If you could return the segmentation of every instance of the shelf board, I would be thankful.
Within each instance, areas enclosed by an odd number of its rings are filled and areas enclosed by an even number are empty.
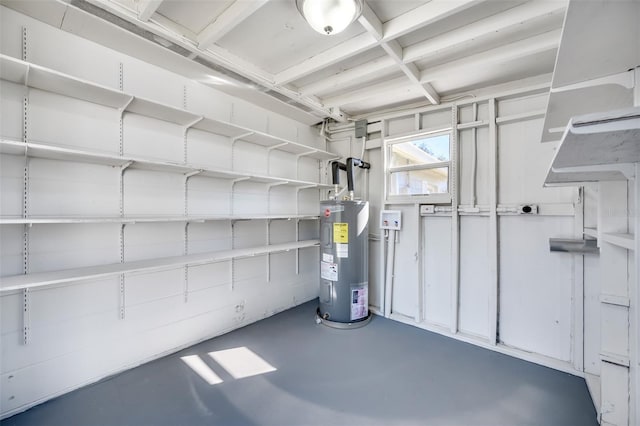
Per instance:
[[[562,184],[577,184],[581,183],[627,179],[627,172],[631,168],[633,163],[640,162],[640,107],[633,107],[620,110],[576,116],[570,120],[557,149],[545,182],[547,186]]]
[[[33,64],[28,63],[5,55],[0,55],[0,65],[2,79],[34,88],[114,108],[121,108],[128,102],[131,97],[117,90],[80,79]]]
[[[640,162],[640,106],[611,112],[585,115],[572,118],[568,125],[552,164],[553,169],[567,167]]]
[[[5,55],[0,54],[0,77],[5,80],[42,90],[102,105],[107,106],[177,124],[189,128],[193,128],[233,138],[239,138],[258,145],[270,147],[297,155],[301,155],[320,160],[339,159],[338,155],[302,144],[226,122],[198,115],[183,109],[124,93],[112,88],[100,85]]]
[[[61,283],[103,278],[111,276],[134,272],[144,272],[167,269],[189,265],[198,265],[230,260],[236,258],[250,257],[269,253],[282,252],[320,245],[318,240],[303,241],[249,248],[227,250],[181,256],[177,256],[113,264],[103,265],[56,271],[35,273],[5,277],[0,278],[0,292],[38,288]]]
[[[281,184],[301,187],[330,188],[330,185],[269,176],[263,176],[227,170],[209,169],[205,166],[178,163],[167,161],[150,159],[132,156],[119,156],[115,154],[87,151],[74,147],[60,146],[3,139],[0,143],[0,153],[14,155],[27,155],[34,158],[40,158],[64,161],[75,161],[119,167],[129,164],[130,169],[146,170],[186,174],[194,172],[201,176],[231,180],[237,179],[269,184]]]
[[[630,301],[629,297],[605,294],[601,294],[599,299],[601,303],[618,306],[626,307],[630,307]]]
[[[600,359],[603,361],[614,364],[626,367],[630,367],[629,357],[627,356],[604,351],[600,353]]]
[[[192,128],[233,138],[249,133],[250,132],[245,129],[226,122],[204,117],[202,120],[201,120],[193,125]]]
[[[127,106],[125,111],[177,124],[184,126],[186,126],[200,118],[200,116],[181,109],[155,102],[143,98],[135,97]]]
[[[572,116],[622,109],[633,105],[633,90],[614,84],[607,84],[588,87],[573,90],[554,92],[553,88],[550,93],[543,127],[542,142],[560,141]]]
[[[583,233],[583,234],[594,238],[598,238],[598,232],[596,228],[584,228]]]
[[[136,216],[114,217],[55,217],[51,216],[33,217],[24,218],[20,217],[0,217],[0,225],[67,224],[84,224],[107,223],[125,224],[148,223],[191,222],[202,222],[226,220],[317,220],[319,216],[292,214],[277,214],[275,215],[213,215],[191,216]]]
[[[568,3],[553,79],[553,88],[602,77],[629,70],[640,64],[640,52],[637,48],[638,44],[633,42],[635,34],[637,38],[640,19],[640,3],[632,1],[628,2],[592,1],[573,1]]]
[[[27,155],[32,158],[37,158],[66,161],[76,161],[94,164],[113,166],[123,166],[131,160],[114,154],[106,153],[97,153],[85,151],[74,147],[59,146],[30,142],[23,142],[14,140],[2,139],[0,142],[0,153],[14,155]]]
[[[5,80],[15,83],[24,85],[26,82],[26,77],[28,70],[29,66],[26,62],[4,55],[0,55],[0,76]]]
[[[626,180],[624,174],[617,170],[605,171],[590,171],[592,172],[579,171],[575,172],[569,171],[564,172],[560,171],[549,170],[545,181],[544,186],[548,187],[559,186],[572,186],[596,183],[602,181],[615,181]]]
[[[602,233],[600,237],[602,241],[624,248],[628,250],[634,250],[635,245],[634,236],[633,234],[619,233]]]

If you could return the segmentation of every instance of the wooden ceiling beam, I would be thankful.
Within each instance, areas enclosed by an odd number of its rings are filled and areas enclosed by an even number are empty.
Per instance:
[[[481,2],[481,0],[432,0],[426,4],[408,12],[383,24],[378,25],[372,18],[364,27],[369,31],[339,44],[286,70],[275,75],[275,83],[281,85],[289,83],[324,68],[377,46],[382,42],[388,42],[417,29],[428,25]],[[367,23],[367,17],[376,16],[369,8],[362,16]],[[377,38],[380,34],[380,26],[382,27],[381,38]]]
[[[140,0],[138,3],[138,19],[144,22],[148,21],[150,18],[156,11],[162,2],[162,0]]]
[[[255,0],[251,1],[241,0],[236,0],[232,5],[225,10],[212,22],[203,29],[197,36],[197,41],[199,49],[205,49],[216,42],[242,22],[266,4],[268,0]]]

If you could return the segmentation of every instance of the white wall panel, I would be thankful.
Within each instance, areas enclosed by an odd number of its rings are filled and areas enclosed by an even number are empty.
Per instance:
[[[299,166],[296,161],[296,158],[293,154],[281,151],[276,150],[269,152],[268,163],[268,174],[274,176],[292,179],[298,179],[298,172]],[[317,178],[312,180],[317,180]]]
[[[4,80],[0,80],[0,92],[3,96],[0,96],[0,135],[6,138],[18,140],[23,140],[23,116],[24,112],[23,105],[23,99],[27,97],[28,91],[22,86]]]
[[[189,236],[188,247],[189,254],[201,253],[231,249],[232,244],[231,235],[231,221],[227,220],[221,221],[212,221],[201,223],[190,223],[188,227]]]
[[[26,27],[27,35],[27,60],[37,64],[64,72],[82,79],[86,79],[113,88],[119,88],[119,55],[105,48],[100,55],[96,55],[94,43],[81,39],[70,34],[45,25],[38,25],[30,18],[17,14],[11,16],[9,21],[14,25],[19,22]],[[6,7],[1,13],[8,13]],[[85,58],[91,58],[91,60],[80,60]],[[46,39],[46,43],[38,42]]]
[[[248,182],[239,182],[234,185],[233,204],[233,214],[253,214],[266,213],[268,209],[268,189],[267,184]]]
[[[0,265],[0,270],[3,276],[8,276],[22,274],[23,272],[23,241],[24,227],[21,225],[5,225],[0,227],[0,253],[2,253]]]
[[[232,184],[232,180],[214,179],[206,177],[193,176],[189,179],[188,186],[188,215],[229,215],[232,211],[232,204],[231,206],[232,197],[231,192]]]
[[[600,256],[584,256],[584,358],[584,364],[585,372],[599,376],[600,374],[600,355],[601,337],[600,328],[601,314],[600,291]]]
[[[399,243],[396,243],[395,254],[395,262],[392,304],[392,312],[404,315],[410,317],[414,317],[418,309],[418,292],[420,279],[418,275],[418,239],[414,236],[419,235],[418,228],[419,221],[415,207],[412,205],[392,205],[389,209],[396,210],[400,210],[402,214],[402,230],[398,232],[399,238]]]
[[[451,217],[426,217],[422,219],[423,265],[424,309],[424,318],[426,322],[447,327],[450,325],[451,311]]]
[[[296,212],[297,204],[296,188],[289,186],[278,186],[270,188],[269,192],[269,214],[285,214],[293,212]]]
[[[548,242],[549,237],[572,238],[573,217],[512,216],[500,218],[500,321],[499,326],[500,340],[507,345],[566,361],[571,359],[572,308],[573,280],[573,254],[550,252]]]
[[[548,93],[541,93],[522,97],[500,100],[497,105],[497,112],[499,117],[504,117],[546,110],[548,99]]]
[[[31,88],[29,93],[28,120],[27,118],[28,136],[29,141],[44,142],[59,145],[73,146],[114,153],[119,153],[119,114],[115,109]]]
[[[268,132],[268,118],[259,107],[248,103],[237,98],[233,103],[231,122],[235,124],[259,131],[264,132]]]
[[[489,194],[490,190],[489,185],[489,146],[488,141],[489,135],[488,128],[484,127],[475,130],[476,134],[476,157],[475,161],[476,173],[475,185],[476,197],[476,205],[488,205],[490,199]],[[473,135],[474,129],[467,129],[459,132],[458,144],[460,155],[460,160],[458,188],[460,196],[460,204],[464,205],[471,204],[471,197],[473,193],[472,181],[473,155]]]
[[[623,425],[628,424],[629,416],[629,368],[613,364],[606,362],[602,363],[601,385],[602,405],[601,409],[602,417],[602,423],[614,425]]]
[[[207,166],[213,168],[219,168],[223,170],[230,170],[232,167],[232,142],[228,137],[207,132],[196,129],[189,129],[187,136],[187,143],[188,147],[187,152],[187,163],[197,165]]]
[[[548,188],[542,187],[555,150],[554,144],[547,143],[541,144],[538,139],[542,131],[542,119],[536,119],[502,125],[498,127],[499,183],[498,202],[502,204],[539,203],[564,203],[571,202],[577,190],[570,187]]]
[[[123,91],[138,97],[146,98],[178,108],[184,108],[185,84],[185,79],[171,72],[155,67],[151,67],[147,64],[134,58],[126,57],[122,59],[123,65]]]
[[[179,174],[175,174],[143,170],[125,170],[124,177],[125,186],[124,197],[124,211],[125,215],[153,215],[157,216],[168,215],[180,215],[184,214],[184,176]]]
[[[313,189],[309,189],[301,190],[298,194],[298,214],[319,215],[319,209],[318,205],[320,200],[327,199],[325,195],[326,191],[311,188]]]
[[[29,230],[29,272],[51,271],[104,264],[116,263],[120,262],[119,249],[119,226],[114,224],[35,224]]]
[[[22,58],[22,43],[23,37],[21,25],[25,22],[32,19],[18,13],[8,8],[2,7],[0,14],[0,21],[2,25],[0,25],[0,50],[2,54],[8,55],[17,58]]]
[[[192,81],[186,82],[187,98],[186,109],[197,114],[227,122],[231,121],[232,102],[233,97],[204,85],[218,80],[205,77],[200,83]]]
[[[189,298],[200,298],[203,290],[215,287],[224,287],[230,294],[231,290],[231,261],[225,261],[211,264],[188,266],[188,276]]]
[[[29,164],[28,212],[30,216],[114,216],[119,214],[119,185],[118,170],[109,166],[72,162],[31,158]]]
[[[130,225],[126,225],[124,231],[125,249],[124,254],[126,262],[172,256],[179,256],[184,254],[184,223],[138,223]]]
[[[179,125],[135,114],[125,114],[123,118],[123,150],[125,154],[139,157],[167,160],[180,163],[184,162],[184,148],[183,129]]]
[[[461,332],[482,337],[488,337],[489,327],[489,314],[488,310],[491,281],[491,276],[489,268],[489,251],[488,247],[489,235],[489,220],[484,217],[460,217],[460,279],[459,302],[459,328]]]
[[[24,177],[25,157],[12,155],[0,154],[0,214],[3,216],[22,216],[23,210],[23,197]]]
[[[426,113],[421,114],[420,119],[420,128],[424,129],[443,128],[450,127],[452,123],[452,116],[451,109],[447,108],[442,110]]]
[[[233,168],[236,170],[251,173],[258,175],[267,175],[268,173],[267,149],[260,146],[239,140],[235,144],[233,154]]]

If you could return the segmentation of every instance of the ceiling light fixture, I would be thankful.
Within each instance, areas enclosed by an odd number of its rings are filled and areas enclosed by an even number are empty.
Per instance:
[[[362,14],[364,0],[296,0],[296,5],[298,10],[311,27],[319,33],[326,35],[331,35],[339,33],[345,29]]]

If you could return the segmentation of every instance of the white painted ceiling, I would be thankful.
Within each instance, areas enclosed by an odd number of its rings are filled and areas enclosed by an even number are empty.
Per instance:
[[[553,70],[566,4],[565,0],[429,0],[367,0],[364,14],[344,32],[333,36],[324,36],[313,31],[299,14],[293,0],[57,0],[134,32],[155,42],[159,40],[169,48],[193,61],[209,66],[226,79],[241,81],[244,86],[276,98],[310,117],[309,121],[332,117],[340,121],[406,105],[435,104],[463,95],[469,95],[482,88],[550,74]],[[11,8],[11,1],[2,1]]]

